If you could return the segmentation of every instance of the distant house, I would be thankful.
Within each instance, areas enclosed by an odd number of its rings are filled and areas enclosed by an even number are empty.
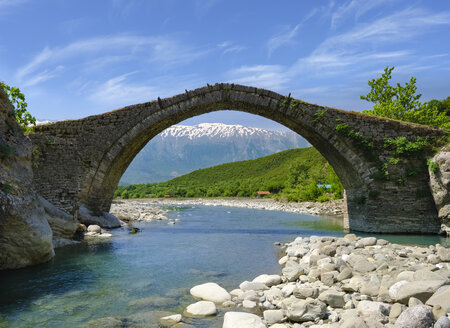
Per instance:
[[[319,188],[323,188],[328,189],[332,187],[332,185],[328,184],[317,184],[318,189]]]
[[[169,194],[167,194],[162,197],[166,198],[170,198],[172,196]]]
[[[256,194],[260,197],[264,197],[265,195],[269,195],[272,194],[268,191],[257,191]]]

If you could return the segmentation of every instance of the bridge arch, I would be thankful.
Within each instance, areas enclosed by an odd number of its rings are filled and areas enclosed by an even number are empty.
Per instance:
[[[68,211],[82,204],[97,213],[109,211],[115,188],[129,164],[149,140],[165,129],[188,118],[214,111],[232,109],[262,116],[280,123],[304,137],[324,156],[337,173],[346,191],[348,216],[346,220],[347,227],[361,231],[393,232],[400,230],[407,232],[435,232],[439,225],[435,208],[429,198],[415,201],[421,205],[419,216],[415,205],[409,210],[404,208],[405,202],[398,199],[411,196],[411,189],[422,182],[418,180],[407,186],[394,186],[390,181],[378,181],[373,177],[379,170],[380,159],[383,160],[383,149],[376,149],[376,144],[383,144],[383,138],[414,134],[419,135],[440,134],[439,130],[363,115],[359,113],[344,111],[311,104],[262,89],[232,84],[216,84],[183,93],[172,97],[126,107],[115,111],[74,121],[65,121],[38,127],[32,139],[44,155],[35,175],[36,182],[44,186],[39,192]],[[50,167],[64,178],[56,190],[62,191],[62,195],[55,195],[55,183],[51,183],[43,170]],[[371,153],[377,152],[376,160],[369,157],[365,143],[373,143]],[[73,156],[69,159],[67,155],[71,148]],[[355,133],[360,135],[355,139]]]

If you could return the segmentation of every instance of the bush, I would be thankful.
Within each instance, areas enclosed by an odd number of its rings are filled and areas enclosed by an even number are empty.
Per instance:
[[[20,90],[18,87],[11,87],[4,82],[5,81],[0,81],[0,86],[7,95],[13,107],[13,114],[16,120],[16,121],[24,132],[31,132],[33,128],[29,126],[31,125],[36,126],[36,120],[27,110],[27,105],[24,94]]]
[[[330,201],[330,197],[327,195],[322,195],[318,197],[317,200],[317,201],[323,203],[321,202],[325,202]]]

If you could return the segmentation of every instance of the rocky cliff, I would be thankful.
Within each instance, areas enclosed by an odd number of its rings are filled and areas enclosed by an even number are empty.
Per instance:
[[[40,197],[36,192],[33,186],[32,156],[33,148],[29,138],[24,135],[17,124],[13,115],[13,109],[6,94],[0,89],[0,222],[0,270],[20,268],[48,261],[54,254],[54,242],[61,245],[60,238],[72,238],[78,227],[78,222],[73,220],[71,216],[55,207]]]
[[[441,151],[434,156],[429,167],[430,181],[430,185],[439,217],[443,225],[442,230],[446,231],[449,236],[450,234],[450,144],[441,149]]]

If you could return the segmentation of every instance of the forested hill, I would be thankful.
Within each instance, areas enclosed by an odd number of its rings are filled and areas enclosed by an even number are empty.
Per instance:
[[[124,173],[119,184],[124,185],[142,183],[160,182],[169,180],[196,170],[231,162],[255,159],[289,149],[302,148],[309,145],[305,139],[291,131],[280,131],[235,125],[229,125],[217,123],[204,123],[194,126],[174,125],[156,136],[142,149]]]
[[[342,198],[342,187],[336,175],[328,163],[313,147],[288,150],[264,157],[252,160],[229,163],[198,170],[165,182],[125,186],[119,186],[115,193],[115,197],[130,198],[138,198],[161,197],[168,195],[175,197],[255,197],[258,191],[267,191],[271,193],[270,197],[283,197],[292,201],[319,200],[324,201],[330,198]],[[332,188],[327,190],[316,186],[320,184],[331,184]]]

